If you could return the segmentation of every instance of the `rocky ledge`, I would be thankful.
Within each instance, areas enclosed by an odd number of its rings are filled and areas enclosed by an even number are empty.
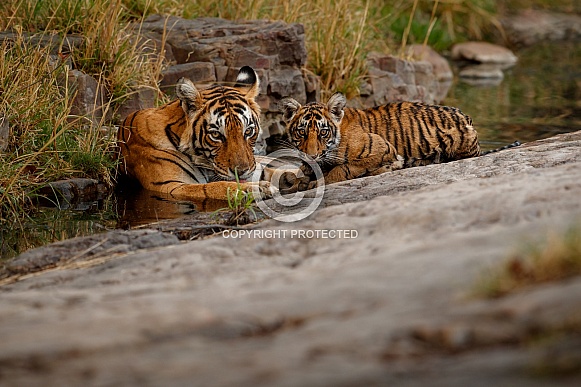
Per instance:
[[[580,379],[581,277],[526,288],[499,299],[479,299],[472,294],[475,284],[486,269],[497,266],[525,241],[538,241],[552,231],[563,230],[581,218],[581,132],[574,132],[473,159],[404,170],[328,186],[322,207],[304,221],[284,224],[270,219],[252,227],[252,237],[239,237],[233,233],[185,243],[161,237],[158,231],[121,232],[117,239],[123,246],[114,250],[111,235],[68,249],[44,250],[62,259],[51,261],[51,268],[2,280],[0,303],[0,380],[6,384],[142,385],[285,386],[325,385],[472,386],[578,386]],[[309,231],[348,230],[340,236],[307,238]]]

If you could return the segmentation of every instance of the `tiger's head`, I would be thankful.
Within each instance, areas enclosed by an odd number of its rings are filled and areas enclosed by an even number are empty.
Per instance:
[[[303,106],[298,102],[292,98],[285,98],[280,103],[280,109],[283,114],[283,120],[285,124],[292,143],[296,148],[314,159],[317,163],[322,164],[333,161],[334,152],[339,146],[341,138],[340,127],[344,114],[343,108],[345,107],[346,99],[344,95],[340,93],[334,93],[326,104],[313,102]]]
[[[261,130],[259,122],[260,108],[255,100],[259,93],[259,82],[257,74],[251,67],[246,66],[241,68],[237,77],[236,83],[233,87],[216,85],[206,89],[197,89],[189,79],[181,78],[177,83],[176,92],[187,118],[187,128],[180,140],[179,150],[187,154],[205,158],[212,166],[218,180],[233,180],[237,177],[241,180],[249,179],[256,167],[253,150]]]

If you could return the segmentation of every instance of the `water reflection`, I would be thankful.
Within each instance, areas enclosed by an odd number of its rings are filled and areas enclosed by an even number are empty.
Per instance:
[[[132,187],[123,191],[119,191],[106,197],[91,201],[65,204],[61,203],[60,207],[50,206],[50,202],[46,201],[43,206],[38,207],[33,216],[22,224],[6,228],[0,228],[0,260],[11,258],[29,249],[62,240],[99,233],[119,228],[130,229],[168,219],[173,219],[201,212],[213,212],[227,207],[228,203],[224,201],[214,200],[184,201],[176,200],[165,194],[144,190],[139,188]]]
[[[117,223],[117,216],[112,210],[114,203],[112,196],[101,199],[75,204],[64,210],[57,207],[38,207],[31,216],[21,224],[15,224],[10,227],[0,228],[0,260],[13,257],[26,250],[53,242],[85,235],[91,235],[114,228]]]
[[[456,106],[471,116],[475,123],[483,149],[488,149],[507,144],[517,139],[524,142],[545,138],[560,133],[581,130],[581,44],[573,42],[539,44],[517,52],[519,60],[515,66],[504,70],[504,79],[499,84],[476,86],[456,78],[443,104]]]
[[[126,191],[118,192],[116,199],[117,202],[116,211],[118,218],[117,228],[133,228],[166,219],[174,219],[186,215],[190,215],[199,212],[213,212],[228,207],[228,202],[210,199],[200,200],[177,200],[166,194],[140,189],[132,189]]]

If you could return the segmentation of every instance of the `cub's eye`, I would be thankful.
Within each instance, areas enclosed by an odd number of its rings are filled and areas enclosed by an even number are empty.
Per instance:
[[[297,137],[302,138],[306,137],[306,130],[304,128],[300,127],[295,132],[297,136]]]
[[[328,137],[330,134],[330,130],[327,128],[322,128],[319,132],[320,136],[324,138]]]
[[[209,138],[213,141],[216,142],[222,142],[222,135],[219,130],[215,129],[209,129],[207,133]]]
[[[244,134],[245,137],[248,138],[252,137],[255,133],[255,125],[251,124],[245,129]]]

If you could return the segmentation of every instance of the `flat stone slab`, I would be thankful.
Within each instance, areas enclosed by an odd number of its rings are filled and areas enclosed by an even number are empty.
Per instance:
[[[511,65],[517,62],[517,58],[512,51],[504,47],[486,42],[466,42],[455,44],[452,48],[451,56],[453,60],[466,60],[481,63],[512,64]]]
[[[4,280],[0,288],[0,355],[1,381],[8,385],[138,385],[291,386],[363,385],[432,386],[579,386],[581,375],[578,368],[568,369],[561,364],[580,364],[579,320],[581,281],[579,277],[526,289],[500,299],[485,300],[472,297],[473,286],[487,269],[497,266],[526,241],[539,241],[550,231],[564,230],[581,219],[581,132],[576,132],[477,158],[404,170],[329,186],[320,209],[303,221],[284,224],[270,219],[245,230],[253,233],[228,233],[203,240],[144,248],[95,260],[77,254],[74,265],[70,264],[23,276],[16,282]],[[350,230],[349,237],[307,237],[309,230]]]

